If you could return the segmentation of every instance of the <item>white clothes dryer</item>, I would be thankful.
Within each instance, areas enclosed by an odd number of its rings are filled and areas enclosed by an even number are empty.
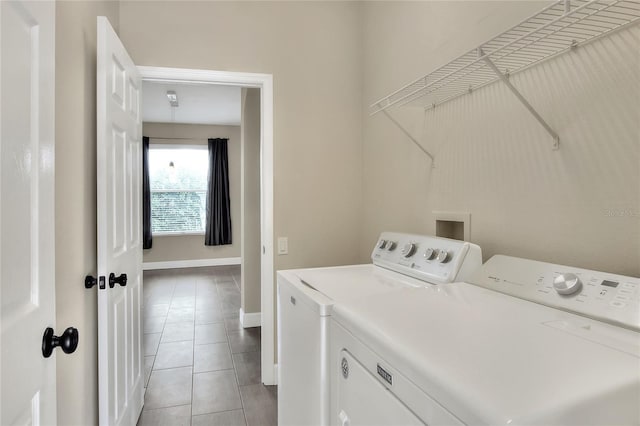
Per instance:
[[[381,236],[372,253],[373,264],[279,271],[277,275],[278,287],[278,424],[283,425],[327,425],[329,421],[329,397],[330,385],[328,344],[330,336],[329,321],[334,303],[338,301],[361,300],[372,295],[383,295],[404,288],[432,287],[467,278],[482,264],[481,248],[471,243],[434,237],[385,232]]]
[[[330,361],[332,378],[330,424],[343,426],[423,424],[551,425],[640,425],[640,279],[504,256],[493,256],[471,279],[474,284],[456,283],[434,288],[406,288],[382,295],[372,295],[366,299],[343,301],[335,304],[331,327],[332,336]]]

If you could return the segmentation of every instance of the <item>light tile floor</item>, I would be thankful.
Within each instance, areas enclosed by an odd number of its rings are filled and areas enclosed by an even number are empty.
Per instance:
[[[240,267],[218,267],[149,271],[144,272],[144,356],[146,392],[144,409],[137,425],[198,426],[202,425],[249,426],[277,425],[277,387],[261,385],[260,356],[260,328],[242,329],[239,324],[240,292]]]

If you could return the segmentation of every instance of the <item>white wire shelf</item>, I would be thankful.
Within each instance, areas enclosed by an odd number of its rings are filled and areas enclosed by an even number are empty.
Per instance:
[[[506,81],[504,77],[577,46],[634,23],[640,19],[640,0],[559,0],[531,17],[465,54],[370,105],[370,116],[394,106],[410,105],[431,108],[498,80]],[[496,71],[504,74],[502,77]]]

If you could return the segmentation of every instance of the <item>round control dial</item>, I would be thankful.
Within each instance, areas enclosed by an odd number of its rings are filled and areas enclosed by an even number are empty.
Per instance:
[[[438,254],[438,250],[437,249],[429,248],[425,251],[424,256],[424,258],[427,260],[432,260],[436,258]]]
[[[555,289],[559,294],[566,295],[574,294],[580,290],[582,286],[582,284],[578,276],[572,273],[565,273],[557,276],[554,280],[553,284]]]
[[[381,239],[378,244],[377,247],[379,249],[384,249],[386,247],[387,243],[387,241],[383,239]]]
[[[416,249],[416,245],[413,243],[408,243],[403,246],[402,251],[402,253],[406,259],[410,257],[415,253]]]
[[[396,242],[392,241],[387,241],[386,245],[386,249],[389,251],[393,251],[396,247]]]
[[[441,263],[446,263],[450,260],[450,256],[448,251],[444,250],[439,250],[436,260]]]

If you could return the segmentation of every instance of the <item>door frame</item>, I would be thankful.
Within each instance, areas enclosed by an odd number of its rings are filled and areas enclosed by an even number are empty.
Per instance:
[[[144,66],[137,66],[143,81],[154,81],[178,83],[194,83],[227,85],[261,89],[260,161],[261,249],[262,249],[261,274],[261,365],[262,383],[266,385],[272,385],[277,384],[275,357],[274,253],[273,248],[273,224],[274,220],[273,207],[273,76],[269,74],[206,70],[187,69]]]

